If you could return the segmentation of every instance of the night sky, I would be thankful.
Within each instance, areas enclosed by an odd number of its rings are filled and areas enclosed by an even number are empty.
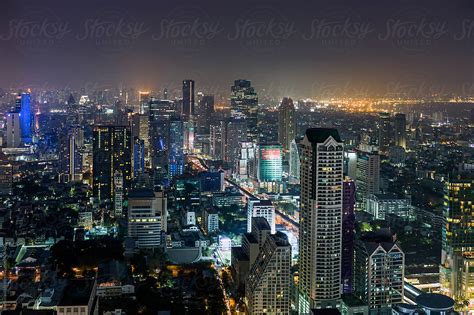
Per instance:
[[[2,0],[0,4],[0,87],[30,87],[45,88],[68,87],[76,89],[104,88],[113,86],[178,90],[181,80],[188,78],[196,80],[197,91],[227,95],[234,78],[251,79],[260,93],[279,97],[284,95],[307,97],[322,95],[390,95],[405,91],[415,95],[453,93],[465,95],[474,93],[474,0],[446,1],[307,1],[254,1],[80,1]]]

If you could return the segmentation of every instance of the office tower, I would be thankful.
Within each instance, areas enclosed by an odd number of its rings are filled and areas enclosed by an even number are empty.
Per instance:
[[[202,227],[206,234],[208,234],[213,233],[219,230],[219,219],[218,212],[213,208],[207,208],[202,211]]]
[[[299,183],[300,177],[300,168],[299,147],[299,139],[293,139],[291,143],[289,155],[289,176],[290,182],[295,183]]]
[[[112,201],[115,190],[113,177],[116,171],[120,171],[123,176],[124,197],[126,196],[130,187],[130,183],[132,175],[132,153],[130,133],[129,127],[121,126],[96,126],[93,131],[93,196],[101,203],[107,200]]]
[[[138,138],[143,141],[144,149],[144,157],[146,165],[150,165],[150,156],[151,152],[150,147],[150,125],[149,120],[151,115],[138,114],[134,113],[131,118],[131,133],[132,139]],[[151,101],[150,104],[151,106]]]
[[[291,263],[291,247],[285,234],[281,232],[277,232],[276,234],[268,236],[258,256],[249,273],[246,283],[246,300],[249,314],[278,314],[283,315],[290,314],[290,301],[291,275],[290,271]]]
[[[400,247],[394,242],[392,234],[388,229],[384,229],[361,236],[356,242],[354,253],[354,284],[353,282],[354,295],[368,305],[371,312],[379,314],[392,314],[391,311],[392,306],[403,302],[404,294],[404,254]]]
[[[250,233],[252,232],[252,218],[258,217],[262,217],[266,219],[271,229],[271,233],[274,234],[275,232],[275,208],[270,200],[248,199],[247,210],[247,232]]]
[[[379,134],[378,143],[380,152],[384,153],[387,152],[389,147],[391,143],[391,120],[390,113],[381,112],[383,113],[379,113],[378,124]]]
[[[282,147],[285,154],[289,152],[291,146],[291,142],[296,138],[296,124],[295,107],[291,98],[284,97],[279,108],[279,113],[278,140]]]
[[[225,125],[224,121],[221,120],[210,123],[210,156],[215,160],[220,160],[224,159],[225,137]]]
[[[299,313],[309,313],[310,308],[323,308],[336,306],[340,298],[341,264],[342,229],[343,185],[343,143],[336,129],[320,128],[307,129],[304,137],[300,144],[300,160],[301,204],[299,238],[299,266]]]
[[[470,281],[474,276],[474,262],[472,255],[474,248],[474,217],[473,213],[474,209],[474,179],[472,174],[458,174],[451,175],[445,183],[444,204],[444,222],[442,232],[442,249],[440,273],[441,293],[445,294],[460,300],[467,300],[471,301],[474,297],[473,289],[474,285]]]
[[[354,181],[346,177],[343,182],[343,201],[342,224],[342,252],[341,256],[342,260],[341,275],[341,281],[343,293],[352,293],[352,288],[353,256],[355,236],[355,194],[356,189]]]
[[[22,93],[18,94],[16,102],[16,111],[20,113],[20,125],[22,142],[26,144],[31,143],[32,139],[32,129],[31,118],[32,120],[31,113],[31,99],[29,93]]]
[[[8,162],[1,162],[0,165],[0,195],[7,195],[12,193],[13,191],[13,165]]]
[[[257,178],[259,185],[259,189],[266,192],[279,192],[281,187],[282,177],[282,146],[279,144],[258,144],[257,163]]]
[[[172,118],[170,122],[169,136],[168,159],[168,174],[170,178],[177,176],[182,175],[184,170],[184,123],[181,119],[177,118]]]
[[[231,257],[232,261],[232,267],[235,274],[236,285],[241,291],[245,286],[245,282],[247,279],[248,274],[253,265],[256,260],[260,250],[268,237],[271,233],[271,229],[267,220],[262,217],[251,218],[251,233],[245,233],[242,238],[242,243],[241,247],[232,247],[232,253]]]
[[[249,141],[258,142],[258,137],[259,135],[257,126],[258,118],[258,99],[257,94],[252,86],[250,81],[246,80],[234,80],[234,86],[231,87],[231,113],[232,117],[237,118],[242,118],[246,120],[247,126],[247,135]]]
[[[377,220],[385,220],[387,214],[393,214],[399,217],[406,218],[408,219],[411,209],[411,200],[408,198],[400,198],[393,194],[372,194],[367,197],[366,202],[366,206],[365,211],[373,215],[373,218]]]
[[[169,147],[170,125],[171,117],[177,116],[176,103],[169,100],[160,100],[152,98],[150,105],[149,126],[150,148],[150,157],[151,165],[154,169],[159,168],[164,168],[168,161],[167,151]]]
[[[20,113],[18,112],[8,112],[6,115],[6,146],[9,148],[16,148],[20,146],[21,145],[22,137],[20,125]]]
[[[210,132],[211,117],[214,112],[214,95],[203,95],[199,101],[198,106],[196,112],[197,117],[197,121],[196,132],[199,134],[209,134]]]
[[[184,143],[183,148],[186,152],[190,153],[193,152],[194,148],[195,127],[195,122],[192,120],[188,120],[190,121],[184,121],[183,124],[184,130],[183,128],[184,133],[183,137]]]
[[[68,146],[67,163],[68,181],[78,181],[82,179],[82,159],[83,157],[80,150],[83,144],[83,130],[80,126],[76,126],[71,128],[68,135]]]
[[[134,112],[147,115],[149,114],[149,108],[150,96],[150,92],[146,91],[139,91],[138,108],[135,108]]]
[[[397,113],[394,118],[394,122],[395,142],[395,146],[398,146],[403,148],[406,149],[406,118],[405,114],[401,113]]]
[[[189,119],[193,117],[194,113],[195,99],[195,84],[194,80],[183,80],[182,92],[183,94],[181,113],[181,115],[184,121],[188,121]]]
[[[355,180],[357,175],[357,152],[353,151],[347,151],[345,152],[344,153],[344,174],[348,176],[350,178]]]
[[[247,122],[245,119],[237,118],[231,118],[226,120],[225,131],[225,145],[224,154],[225,152],[224,160],[230,163],[235,170],[236,162],[239,159],[240,153],[239,151],[241,142],[247,142],[248,137],[246,132],[247,128]]]
[[[139,138],[135,136],[133,143],[133,173],[134,177],[136,177],[145,172],[145,142]]]
[[[256,145],[252,142],[240,142],[240,147],[239,151],[240,153],[239,158],[237,162],[237,175],[242,179],[246,179],[250,177],[255,178],[255,173]]]
[[[374,194],[378,194],[380,190],[380,155],[375,152],[369,152],[357,151],[357,159],[356,182],[357,191],[356,192],[356,197],[358,209],[366,209],[366,200],[369,195]]]
[[[123,176],[122,171],[118,170],[114,173],[114,211],[113,215],[117,218],[122,217],[123,213],[123,205],[124,201],[123,194]]]
[[[163,191],[154,191],[147,189],[141,189],[137,190],[133,190],[129,193],[128,200],[128,236],[135,240],[138,248],[141,249],[153,249],[164,245],[162,241],[162,233],[166,233],[167,229],[167,197]]]

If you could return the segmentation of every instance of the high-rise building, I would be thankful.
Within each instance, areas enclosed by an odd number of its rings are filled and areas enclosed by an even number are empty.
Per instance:
[[[225,138],[225,125],[224,121],[221,120],[210,123],[210,155],[213,159],[218,160],[224,160]]]
[[[20,114],[20,125],[22,142],[26,144],[31,143],[32,139],[32,128],[31,105],[31,99],[29,93],[20,93],[17,98],[17,110]]]
[[[296,138],[296,124],[295,107],[291,98],[284,97],[279,108],[279,121],[278,138],[279,142],[282,146],[283,150],[285,154],[289,152],[291,145],[292,141]]]
[[[472,174],[461,174],[451,175],[445,183],[444,210],[444,222],[442,232],[442,249],[440,273],[441,293],[451,296],[462,301],[467,300],[471,303],[474,302],[474,296],[472,280],[474,277],[474,229],[471,227],[474,226],[474,179]]]
[[[0,162],[0,195],[7,195],[12,193],[13,191],[13,167],[11,163],[4,162]]]
[[[353,285],[354,293],[358,298],[368,305],[370,310],[377,314],[392,314],[392,306],[403,302],[404,294],[404,253],[394,240],[390,230],[379,230],[360,237],[356,242],[354,253],[354,281]]]
[[[274,234],[276,230],[275,223],[275,208],[270,200],[248,199],[247,210],[247,232],[250,233],[252,232],[252,218],[258,217],[262,217],[266,219],[271,229],[271,233]]]
[[[145,172],[145,141],[137,137],[135,137],[133,143],[133,176],[136,177]]]
[[[225,121],[225,145],[224,154],[225,152],[224,160],[228,162],[235,168],[236,162],[239,158],[240,154],[240,142],[246,142],[248,138],[246,133],[247,127],[247,120],[240,118],[231,118]]]
[[[256,146],[253,142],[240,142],[240,154],[237,167],[237,174],[241,179],[245,179],[250,177],[255,178],[255,174]]]
[[[251,81],[245,80],[234,80],[234,86],[231,87],[231,113],[232,117],[237,118],[242,118],[246,120],[247,126],[247,135],[249,141],[258,142],[258,134],[259,134],[257,126],[258,122],[258,98],[254,88],[251,85]]]
[[[199,134],[210,134],[211,117],[214,112],[214,95],[203,95],[199,101],[198,107],[196,111],[197,113],[197,121],[196,132]]]
[[[132,172],[132,163],[131,134],[129,128],[122,126],[98,126],[94,128],[93,135],[93,195],[100,203],[108,200],[113,202],[114,190],[114,175],[116,171],[120,171],[123,176],[124,197],[126,196],[130,187]]]
[[[341,281],[343,293],[352,293],[353,261],[353,256],[355,236],[355,193],[356,189],[354,181],[346,177],[343,182],[343,201],[342,224],[342,252],[341,256],[342,260],[341,277]]]
[[[257,152],[257,179],[259,184],[259,188],[263,191],[270,192],[279,192],[282,179],[282,148],[280,144],[259,144]]]
[[[392,137],[391,136],[391,118],[390,113],[382,112],[383,113],[379,113],[378,125],[379,133],[378,141],[379,149],[382,153],[388,152],[388,150],[390,146]]]
[[[181,114],[184,120],[184,121],[188,121],[189,119],[193,117],[194,113],[195,101],[195,84],[194,80],[183,80],[182,92],[183,94],[182,105]]]
[[[134,110],[136,113],[148,115],[149,111],[150,96],[150,92],[148,91],[139,91],[138,106],[139,107],[134,109],[136,110]]]
[[[356,188],[357,186],[356,197],[358,209],[365,209],[366,205],[366,200],[370,194],[378,194],[380,190],[380,155],[376,152],[369,152],[357,151]]]
[[[289,178],[292,183],[299,183],[300,175],[300,167],[299,146],[299,139],[293,139],[291,143],[289,155]]]
[[[9,148],[16,148],[20,146],[21,145],[22,137],[20,125],[20,113],[16,112],[8,112],[6,115],[6,146]]]
[[[141,249],[153,249],[164,245],[162,242],[162,234],[167,231],[167,197],[163,191],[155,191],[144,189],[132,190],[128,197],[128,236],[135,240],[138,248]]]
[[[403,148],[406,149],[406,118],[405,114],[401,113],[397,113],[394,117],[394,126],[395,140],[394,142],[395,146],[398,146]]]
[[[275,234],[268,236],[260,251],[256,260],[250,270],[246,284],[245,295],[249,314],[270,314],[281,315],[290,314],[290,301],[291,275],[290,271],[291,263],[291,246],[286,235],[280,231]]]
[[[71,128],[68,135],[68,157],[67,161],[68,179],[70,181],[78,181],[82,179],[82,161],[83,157],[80,149],[82,145],[83,141],[83,128],[76,126]]]
[[[182,175],[184,170],[184,122],[178,118],[172,118],[170,122],[169,136],[168,159],[168,174],[170,178],[177,176]]]
[[[301,203],[299,237],[299,293],[298,308],[300,313],[309,313],[309,309],[332,307],[336,306],[340,299],[342,235],[343,181],[343,143],[336,129],[322,128],[307,129],[304,137],[300,144],[300,167]]]
[[[122,171],[118,170],[114,173],[114,211],[113,215],[117,218],[122,217],[123,213],[123,205],[124,201],[123,194],[123,176]]]

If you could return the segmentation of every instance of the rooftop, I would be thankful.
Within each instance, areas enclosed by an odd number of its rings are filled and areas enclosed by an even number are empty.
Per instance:
[[[333,137],[335,141],[339,142],[343,142],[342,141],[337,130],[338,129],[330,128],[310,128],[306,130],[306,136],[311,143],[323,143],[327,138],[332,137]]]

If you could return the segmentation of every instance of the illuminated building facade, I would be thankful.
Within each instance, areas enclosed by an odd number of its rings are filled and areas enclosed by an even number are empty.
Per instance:
[[[406,115],[402,113],[396,113],[394,117],[394,132],[395,137],[394,142],[395,146],[398,146],[404,148],[402,149],[406,149]]]
[[[300,168],[301,196],[300,224],[299,233],[299,281],[298,285],[299,293],[298,308],[300,313],[309,313],[309,309],[316,308],[336,307],[339,303],[341,292],[342,215],[343,201],[343,143],[336,129],[322,128],[307,129],[304,137],[300,144],[300,154],[301,164]]]
[[[93,196],[97,199],[99,203],[103,202],[107,200],[112,201],[114,194],[114,175],[116,171],[120,171],[123,176],[123,187],[124,196],[126,196],[130,187],[132,172],[132,161],[131,134],[129,128],[122,126],[96,126],[93,131]]]
[[[257,179],[259,183],[259,187],[264,191],[271,192],[275,192],[279,191],[280,185],[282,181],[282,156],[283,158],[282,146],[279,144],[258,144],[257,163]]]
[[[379,113],[378,127],[379,131],[378,143],[380,152],[385,153],[386,151],[387,153],[390,146],[392,137],[391,136],[391,128],[392,130],[391,122],[391,118],[390,113],[382,112],[384,113]]]
[[[278,140],[281,145],[283,150],[285,153],[289,152],[292,142],[296,136],[296,118],[295,107],[291,98],[284,97],[282,101],[279,108],[278,136]]]
[[[170,178],[183,174],[184,168],[184,131],[185,127],[184,123],[181,119],[177,118],[173,118],[170,122],[169,137],[168,160],[168,174]]]
[[[181,114],[184,120],[184,121],[188,121],[194,114],[195,100],[195,84],[194,80],[183,80],[182,91],[183,96]]]
[[[456,300],[461,301],[468,300],[472,306],[474,298],[474,264],[473,260],[474,254],[474,216],[474,180],[472,175],[464,174],[462,175],[454,175],[446,181],[445,186],[444,209],[444,217],[445,221],[442,232],[442,249],[440,273],[441,292],[452,297]]]
[[[245,288],[247,306],[250,314],[268,314],[283,315],[290,314],[290,289],[291,275],[290,271],[291,263],[291,246],[286,235],[280,231],[275,234],[268,236],[250,270],[246,283],[246,290]]]
[[[251,81],[239,79],[234,81],[234,84],[231,88],[231,113],[232,117],[245,119],[247,124],[247,135],[249,141],[258,142],[258,130],[257,126],[258,122],[258,96],[254,89],[251,85]]]
[[[23,143],[28,144],[32,142],[32,127],[31,104],[31,98],[29,93],[20,93],[17,98],[17,110],[20,114],[21,136]]]
[[[366,200],[370,194],[378,194],[380,190],[380,155],[375,152],[369,152],[357,151],[356,176],[356,185],[357,189],[356,193],[356,197],[358,209],[365,209],[366,205]]]

